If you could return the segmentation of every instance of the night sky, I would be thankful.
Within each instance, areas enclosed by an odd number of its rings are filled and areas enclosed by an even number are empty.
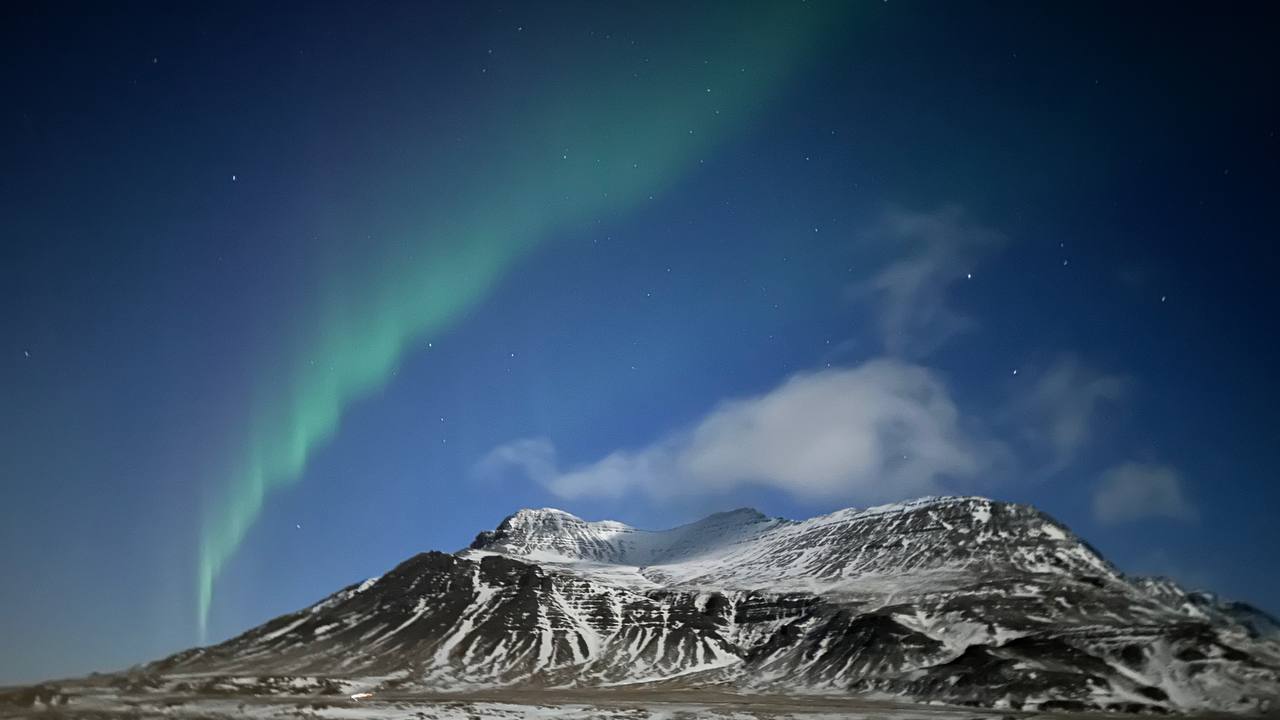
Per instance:
[[[1280,612],[1279,464],[1276,207],[1280,176],[1280,56],[1265,5],[892,3],[572,3],[133,4],[11,3],[4,7],[0,163],[0,683],[114,669],[231,635],[430,549],[455,550],[520,507],[554,507],[658,529],[742,505],[793,518],[929,494],[979,494],[1037,505],[1069,525],[1127,573],[1161,574]]]

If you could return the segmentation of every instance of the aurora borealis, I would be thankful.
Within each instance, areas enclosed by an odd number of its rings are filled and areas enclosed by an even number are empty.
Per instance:
[[[1069,524],[1130,573],[1167,574],[1278,611],[1275,422],[1272,219],[1277,169],[1275,52],[1263,11],[938,4],[876,3],[504,4],[122,6],[21,4],[6,7],[0,257],[5,349],[0,365],[0,573],[0,647],[0,683],[117,668],[231,635],[430,549],[455,550],[520,507],[558,506],[582,516],[662,528],[735,506],[796,518],[932,492],[981,494],[1038,505]]]
[[[266,385],[253,399],[248,447],[207,514],[202,535],[198,585],[200,632],[202,640],[215,581],[274,489],[299,480],[315,447],[336,432],[346,405],[384,386],[400,357],[427,334],[440,331],[481,298],[513,263],[559,228],[579,225],[603,213],[624,213],[673,182],[721,139],[748,121],[744,117],[771,96],[793,66],[816,52],[822,26],[839,16],[821,11],[755,7],[723,18],[695,17],[638,61],[580,69],[585,77],[561,79],[574,91],[562,95],[553,87],[531,89],[533,106],[515,128],[495,128],[490,161],[447,163],[445,172],[463,185],[461,205],[436,204],[427,198],[415,228],[404,230],[403,252],[375,261],[365,277],[351,281],[349,266],[338,283],[322,277],[320,312],[308,318],[295,346],[288,348],[283,382]],[[688,48],[698,47],[702,68]]]

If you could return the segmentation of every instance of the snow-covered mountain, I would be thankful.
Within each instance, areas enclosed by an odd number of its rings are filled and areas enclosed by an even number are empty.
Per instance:
[[[668,531],[644,531],[611,521],[589,522],[557,509],[521,510],[456,554],[423,553],[378,578],[348,587],[312,607],[279,618],[219,645],[179,653],[134,672],[154,687],[219,682],[229,676],[361,678],[384,689],[494,686],[605,686],[646,683],[719,686],[756,691],[854,693],[993,707],[1136,710],[1260,710],[1280,700],[1280,645],[1276,621],[1254,608],[1183,590],[1169,580],[1127,578],[1067,528],[1034,508],[973,497],[951,497],[838,512],[802,521],[769,518],[749,508],[723,513]]]
[[[824,594],[891,595],[923,579],[936,589],[946,583],[967,583],[977,579],[1054,573],[1115,578],[1120,574],[1065,527],[1031,507],[990,501],[984,498],[929,498],[862,510],[849,509],[799,522],[768,518],[750,508],[717,514],[692,524],[665,531],[643,531],[612,521],[588,522],[556,509],[522,510],[503,521],[496,531],[481,533],[464,556],[498,553],[588,575],[602,573],[615,580],[628,576],[639,587],[682,586],[819,592]]]

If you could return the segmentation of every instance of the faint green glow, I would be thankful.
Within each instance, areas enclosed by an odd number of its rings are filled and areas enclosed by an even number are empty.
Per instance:
[[[254,394],[243,451],[218,496],[206,505],[198,568],[198,628],[203,643],[215,582],[260,513],[270,492],[299,481],[314,450],[335,434],[345,408],[385,385],[401,358],[427,336],[440,332],[483,298],[515,261],[557,232],[608,214],[633,210],[670,185],[720,143],[752,123],[834,18],[810,5],[778,4],[747,10],[732,3],[733,17],[708,17],[673,28],[666,44],[652,53],[602,65],[594,58],[581,58],[571,77],[560,77],[509,118],[477,118],[477,126],[493,128],[481,163],[452,161],[448,201],[437,197],[408,212],[403,241],[365,268],[334,273],[319,290],[313,317],[300,318],[286,346],[278,379]],[[441,169],[429,166],[420,170],[424,186]]]

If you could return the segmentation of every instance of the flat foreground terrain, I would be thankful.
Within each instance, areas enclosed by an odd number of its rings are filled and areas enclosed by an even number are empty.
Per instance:
[[[1030,713],[908,704],[831,696],[797,696],[738,694],[712,690],[640,689],[497,690],[451,694],[389,693],[357,701],[343,695],[318,696],[158,694],[124,694],[107,687],[60,685],[55,696],[23,695],[31,690],[6,693],[0,707],[0,718],[67,718],[333,718],[405,720],[469,720],[485,718],[511,720],[555,718],[559,720],[681,720],[699,718],[746,720],[833,720],[837,718],[881,718],[896,720],[976,720],[980,718],[1027,717]]]

